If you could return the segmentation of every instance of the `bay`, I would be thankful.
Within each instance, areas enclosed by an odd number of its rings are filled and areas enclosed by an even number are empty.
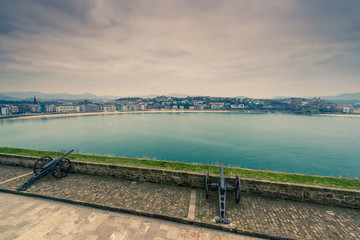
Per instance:
[[[76,149],[83,153],[186,162],[210,164],[219,164],[223,162],[227,166],[305,174],[354,178],[360,178],[360,118],[279,114],[208,113],[130,113],[126,114],[82,116],[4,120],[0,120],[0,146],[59,151],[63,150]]]

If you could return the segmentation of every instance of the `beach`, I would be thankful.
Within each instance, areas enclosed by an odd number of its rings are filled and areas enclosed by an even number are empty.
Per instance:
[[[199,113],[210,112],[221,113],[228,112],[232,112],[234,111],[220,110],[216,111],[210,110],[150,110],[148,111],[123,111],[103,112],[98,112],[78,113],[69,113],[49,114],[30,115],[26,116],[14,116],[10,118],[5,118],[8,120],[22,119],[41,118],[50,118],[65,117],[80,116],[101,115],[123,114],[128,114],[149,113],[192,113],[196,112]]]
[[[325,116],[340,117],[360,117],[360,114],[317,114],[321,116]]]
[[[67,117],[80,116],[103,115],[126,114],[134,114],[145,113],[143,114],[152,113],[232,113],[236,112],[243,113],[265,113],[267,112],[251,111],[250,110],[244,111],[240,111],[220,110],[149,110],[145,111],[124,111],[102,112],[98,112],[76,113],[68,113],[50,114],[28,115],[17,116],[13,116],[9,118],[3,118],[9,120],[21,119],[42,118],[48,118]],[[313,115],[320,116],[343,117],[360,117],[360,114],[315,114]]]

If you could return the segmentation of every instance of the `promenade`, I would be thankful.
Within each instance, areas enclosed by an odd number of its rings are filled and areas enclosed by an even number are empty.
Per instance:
[[[2,204],[0,206],[0,239],[4,240],[11,239],[27,240],[32,239],[40,240],[44,239],[59,240],[125,240],[129,239],[144,240],[162,240],[160,239],[174,240],[178,239],[185,240],[205,239],[210,240],[256,240],[257,238],[249,237],[227,232],[222,232],[204,228],[183,224],[175,223],[163,220],[101,210],[54,201],[3,193],[0,193],[0,200]]]
[[[228,196],[226,216],[232,223],[227,226],[220,226],[214,222],[218,215],[218,201],[217,196],[212,196],[206,201],[204,190],[185,187],[126,180],[107,176],[95,176],[70,173],[67,177],[59,180],[49,176],[45,177],[29,189],[25,193],[43,196],[115,211],[133,213],[139,215],[156,217],[157,219],[138,220],[159,226],[158,219],[164,219],[214,228],[221,228],[259,237],[277,237],[285,239],[360,239],[360,211],[358,210],[285,200],[272,199],[249,195],[242,195],[239,205]],[[26,205],[19,214],[9,217],[13,220],[28,212],[37,211],[36,215],[54,216],[51,210],[36,209],[37,203],[32,207],[28,202],[35,201],[34,198],[19,196],[9,196],[9,194],[1,193],[2,205],[1,218],[8,216],[11,208],[18,209],[22,202]],[[31,175],[23,175],[29,173],[33,169],[0,165],[0,188],[4,191],[14,191],[16,187],[23,184]],[[189,232],[193,230],[177,230],[177,237],[171,237],[159,230],[159,237],[155,234],[152,239],[180,239],[182,231]],[[9,231],[10,226],[0,219],[0,236]],[[210,239],[201,234],[201,230],[194,230],[200,233],[193,238],[185,236],[181,239]],[[184,229],[186,225],[178,223],[166,223],[177,229]],[[114,213],[101,212],[100,216],[115,216]],[[120,227],[116,231],[117,226],[112,226],[113,232],[123,232]],[[11,200],[12,197],[19,197],[24,200]],[[71,211],[75,211],[75,207],[66,205]],[[78,230],[70,229],[68,233],[72,234]],[[134,231],[138,229],[141,233],[141,227],[133,227]],[[46,205],[51,207],[53,203],[47,201]],[[215,231],[220,236],[226,233]],[[107,239],[117,239],[106,235]],[[217,238],[212,239],[232,239],[234,238]]]

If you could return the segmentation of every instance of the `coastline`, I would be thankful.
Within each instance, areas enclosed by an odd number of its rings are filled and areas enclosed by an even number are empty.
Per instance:
[[[338,117],[360,117],[360,114],[317,114],[315,115],[323,116]]]
[[[81,116],[102,115],[126,114],[134,114],[143,113],[147,114],[156,113],[233,113],[236,111],[222,110],[215,110],[217,111],[211,110],[148,110],[144,111],[125,111],[103,112],[99,112],[77,113],[70,113],[50,114],[28,115],[17,116],[13,116],[1,119],[12,120],[22,119],[41,118],[49,118],[64,117]],[[241,111],[241,113],[261,113],[263,112],[253,111]]]
[[[0,120],[13,120],[22,119],[43,118],[47,118],[68,117],[81,116],[104,115],[127,114],[136,114],[143,113],[147,114],[156,113],[287,113],[285,112],[273,112],[267,111],[245,110],[241,111],[219,110],[148,110],[144,111],[124,111],[102,112],[98,112],[76,113],[69,113],[49,114],[27,115],[16,116],[12,116],[3,118],[0,118]],[[318,116],[341,117],[360,117],[360,114],[312,114]]]

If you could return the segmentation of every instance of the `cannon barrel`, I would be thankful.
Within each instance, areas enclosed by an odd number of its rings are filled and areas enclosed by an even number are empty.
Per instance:
[[[221,162],[221,169],[220,182],[220,186],[218,186],[222,189],[226,188],[225,187],[225,182],[224,173],[223,166],[223,162]]]
[[[58,159],[61,158],[65,157],[66,156],[74,151],[74,149],[73,149],[69,151],[58,158]]]
[[[60,160],[75,150],[73,149],[71,150],[59,157],[44,165],[43,167],[44,169],[48,168],[48,167],[53,165]]]

